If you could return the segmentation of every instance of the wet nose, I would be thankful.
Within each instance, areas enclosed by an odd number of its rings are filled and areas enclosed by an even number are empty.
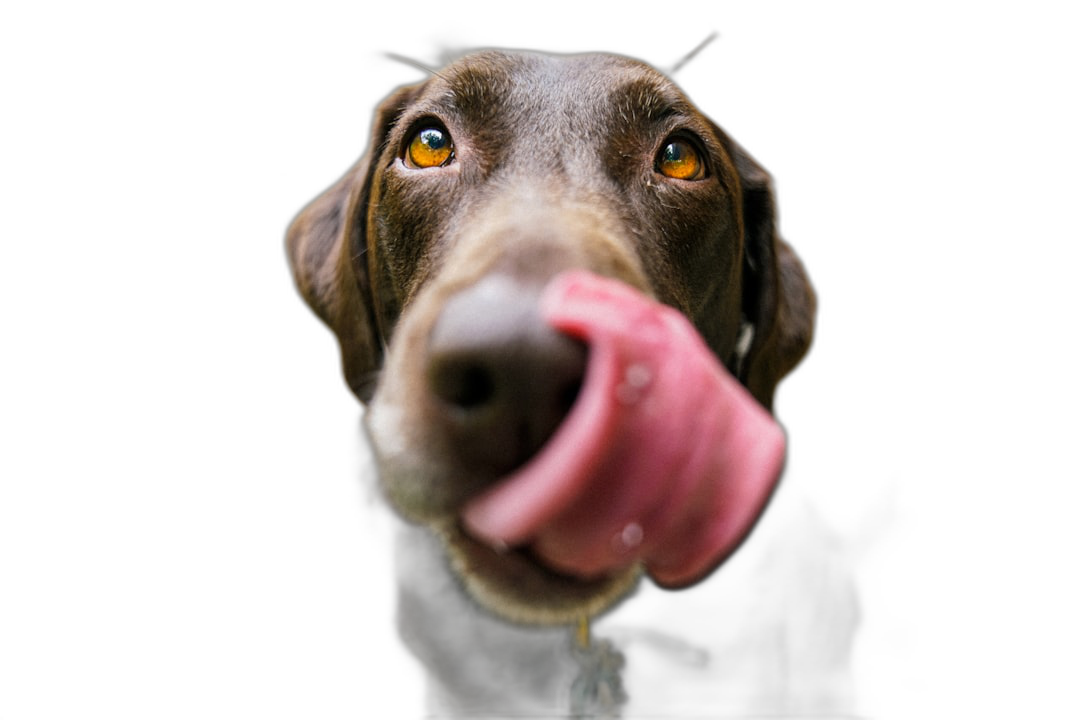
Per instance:
[[[466,471],[498,478],[523,464],[539,450],[569,413],[583,381],[588,354],[585,345],[550,328],[539,315],[538,301],[541,288],[503,275],[492,275],[450,297],[430,333],[428,348],[428,384],[451,447]]]

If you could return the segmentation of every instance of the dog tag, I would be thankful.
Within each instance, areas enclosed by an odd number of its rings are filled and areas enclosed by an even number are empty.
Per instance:
[[[582,620],[570,637],[570,654],[581,666],[581,670],[570,694],[570,717],[574,720],[619,720],[619,707],[625,699],[616,669],[622,662],[622,657],[611,651],[610,644],[604,640],[599,640],[594,648],[588,620]]]

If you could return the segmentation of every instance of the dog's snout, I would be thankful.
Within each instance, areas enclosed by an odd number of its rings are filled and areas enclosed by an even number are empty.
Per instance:
[[[497,478],[523,464],[540,449],[570,411],[582,383],[588,354],[585,345],[553,330],[543,322],[538,313],[539,288],[524,285],[508,276],[494,275],[450,297],[436,321],[428,342],[428,387],[450,445],[468,472]]]

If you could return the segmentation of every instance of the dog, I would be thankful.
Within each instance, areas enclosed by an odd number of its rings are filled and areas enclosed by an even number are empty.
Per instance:
[[[343,177],[299,213],[287,232],[287,254],[301,295],[338,339],[345,380],[365,407],[364,422],[384,494],[401,516],[425,531],[404,542],[411,559],[440,557],[422,571],[403,567],[403,605],[420,603],[427,609],[406,611],[402,634],[446,686],[456,683],[477,697],[487,692],[462,679],[450,652],[435,663],[417,636],[447,631],[414,585],[443,572],[467,600],[454,607],[481,606],[483,633],[530,634],[529,625],[564,625],[602,613],[638,587],[643,571],[635,564],[602,573],[566,573],[529,549],[481,542],[459,522],[463,508],[535,458],[563,425],[578,399],[589,362],[589,347],[546,324],[537,308],[553,280],[572,270],[615,281],[687,319],[715,360],[764,410],[771,410],[777,384],[807,353],[813,334],[815,295],[799,257],[778,235],[772,178],[745,150],[695,107],[668,77],[640,61],[606,54],[557,56],[530,52],[482,51],[460,58],[418,84],[398,88],[378,106],[367,152]],[[533,691],[550,693],[549,680],[533,678]],[[543,674],[538,656],[529,659],[535,677]]]

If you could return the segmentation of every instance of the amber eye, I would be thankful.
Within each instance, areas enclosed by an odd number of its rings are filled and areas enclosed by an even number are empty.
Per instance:
[[[420,168],[430,168],[446,165],[453,158],[453,145],[448,132],[435,127],[426,127],[415,133],[407,148],[406,161],[411,167]]]
[[[676,139],[667,143],[661,150],[657,158],[656,165],[656,171],[667,177],[680,180],[695,180],[702,179],[705,174],[704,162],[696,148],[689,141]]]

